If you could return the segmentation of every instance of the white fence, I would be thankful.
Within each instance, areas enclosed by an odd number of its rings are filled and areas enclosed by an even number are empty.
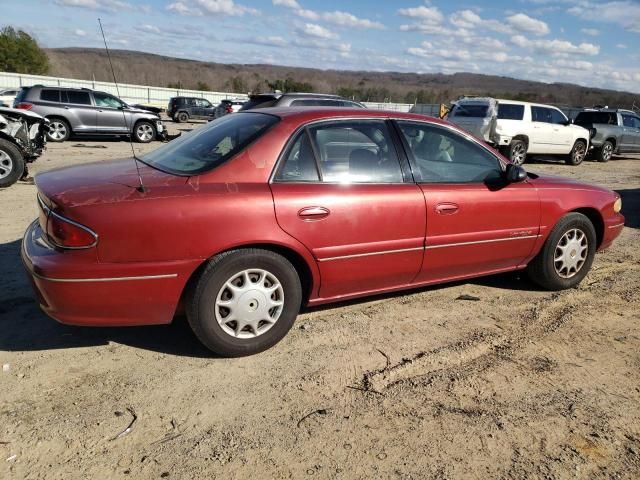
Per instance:
[[[125,84],[118,84],[119,88],[119,97],[129,103],[139,103],[166,108],[169,98],[176,96],[185,96],[205,98],[215,105],[226,98],[247,98],[247,95],[224,92],[216,92],[166,88]],[[84,88],[88,88],[118,95],[117,90],[114,83],[32,75],[0,72],[0,88],[17,88],[25,86],[39,85]]]
[[[246,99],[248,95],[226,92],[216,92],[180,89],[176,89],[126,84],[118,84],[119,94],[114,83],[44,76],[0,72],[0,88],[17,88],[35,85],[87,88],[117,95],[125,101],[133,104],[137,103],[157,106],[166,108],[169,98],[176,96],[187,96],[205,98],[215,105],[224,99],[233,98]],[[375,109],[409,112],[414,105],[411,104],[363,102],[368,108]]]

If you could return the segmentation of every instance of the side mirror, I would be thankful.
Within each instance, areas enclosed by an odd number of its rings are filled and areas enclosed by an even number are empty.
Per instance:
[[[509,183],[513,183],[520,182],[524,181],[527,177],[527,173],[525,169],[521,166],[512,164],[508,164],[506,171],[506,178]]]

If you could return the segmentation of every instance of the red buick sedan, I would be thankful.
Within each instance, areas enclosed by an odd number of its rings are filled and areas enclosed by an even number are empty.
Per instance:
[[[36,176],[40,217],[26,231],[21,254],[44,312],[65,324],[102,326],[163,324],[171,322],[178,308],[182,306],[197,337],[211,350],[223,356],[248,355],[269,348],[286,335],[301,307],[525,268],[536,283],[548,289],[565,289],[577,285],[589,271],[596,251],[609,247],[624,225],[619,195],[609,190],[564,179],[528,174],[471,136],[443,121],[418,115],[357,109],[289,109],[244,112],[226,116],[171,142],[140,158],[141,188],[133,159],[101,162],[51,171]]]

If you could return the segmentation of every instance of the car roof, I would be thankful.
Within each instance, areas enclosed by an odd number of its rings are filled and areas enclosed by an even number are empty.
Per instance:
[[[241,114],[256,113],[273,114],[284,120],[297,120],[303,122],[335,118],[373,118],[388,119],[388,118],[409,120],[428,121],[432,123],[444,125],[452,125],[450,123],[437,118],[421,114],[393,111],[343,107],[271,107],[252,110],[248,110],[237,112]]]

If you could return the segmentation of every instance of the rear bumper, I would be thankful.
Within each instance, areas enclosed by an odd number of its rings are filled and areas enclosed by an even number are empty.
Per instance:
[[[21,256],[41,308],[47,315],[64,324],[94,326],[123,326],[165,324],[171,322],[186,282],[199,263],[195,261],[152,263],[110,264],[99,263],[81,251],[62,251],[51,248],[44,239],[42,231],[37,221],[29,225],[22,243]]]

